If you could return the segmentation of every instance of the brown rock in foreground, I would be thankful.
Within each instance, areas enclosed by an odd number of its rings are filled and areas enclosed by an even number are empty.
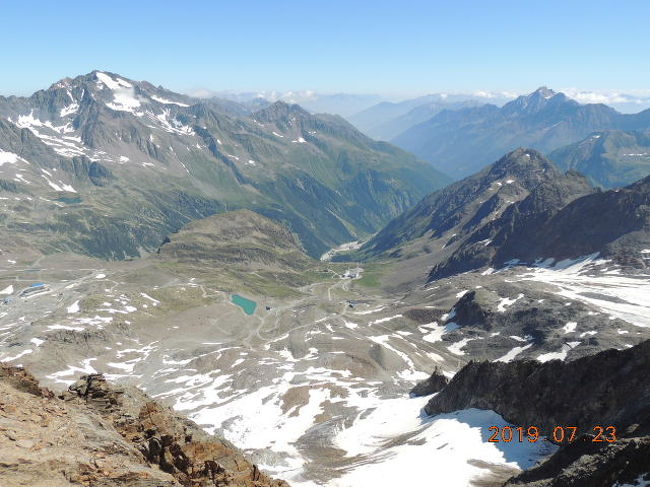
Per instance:
[[[21,369],[0,365],[0,482],[1,486],[57,487],[76,485],[99,487],[289,487],[286,482],[272,479],[262,473],[228,442],[206,434],[194,423],[175,414],[172,410],[157,403],[135,388],[119,389],[108,384],[101,374],[84,376],[59,398],[50,391],[39,387],[33,376]]]

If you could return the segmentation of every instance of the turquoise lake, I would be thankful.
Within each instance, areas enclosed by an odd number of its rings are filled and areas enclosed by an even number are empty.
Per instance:
[[[232,296],[232,302],[237,305],[241,307],[248,316],[254,314],[257,304],[256,302],[249,299],[243,297],[237,294]]]

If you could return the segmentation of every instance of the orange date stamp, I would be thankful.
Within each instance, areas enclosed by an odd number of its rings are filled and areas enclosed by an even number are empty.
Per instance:
[[[493,432],[487,441],[496,443],[501,442],[506,443],[514,441],[522,442],[527,441],[532,443],[537,442],[540,438],[540,428],[536,426],[523,427],[497,426],[492,426],[487,429]],[[593,442],[598,443],[602,442],[613,443],[618,440],[617,434],[615,426],[605,426],[597,425],[592,428],[593,438],[586,437],[582,439]],[[579,436],[579,428],[575,426],[557,426],[553,428],[552,433],[549,438],[558,443],[573,443]]]

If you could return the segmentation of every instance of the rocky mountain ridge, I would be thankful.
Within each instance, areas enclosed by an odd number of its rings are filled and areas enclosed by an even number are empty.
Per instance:
[[[573,200],[592,193],[594,189],[585,177],[573,171],[563,174],[559,174],[537,185],[524,199],[513,203],[498,216],[473,232],[449,258],[434,267],[430,274],[430,279],[436,278],[483,267],[501,268],[507,263],[517,259],[527,262],[531,262],[546,254],[535,254],[535,247],[538,241],[534,235],[558,212]],[[564,238],[571,239],[573,234],[567,233]],[[571,257],[579,257],[586,254],[571,255]],[[555,257],[555,253],[545,255]],[[558,255],[558,261],[562,258]]]
[[[412,241],[419,239],[428,240],[444,239],[441,250],[447,253],[465,236],[498,216],[512,203],[523,199],[541,183],[561,176],[561,171],[537,151],[526,149],[518,149],[501,158],[478,173],[430,194],[413,207],[394,219],[361,248],[361,254],[372,256],[386,255],[399,256],[408,253],[406,246]]]
[[[208,435],[194,424],[155,402],[134,388],[117,388],[110,386],[101,375],[84,376],[59,397],[40,387],[34,377],[23,369],[0,365],[0,420],[0,444],[6,453],[0,473],[2,485],[21,485],[59,487],[71,485],[138,487],[226,487],[288,487],[287,482],[274,480],[259,471],[230,443]]]
[[[465,272],[481,270],[488,273],[509,265],[551,265],[561,261],[595,255],[631,269],[644,270],[648,264],[647,254],[650,247],[648,204],[649,192],[648,177],[618,190],[602,191],[593,187],[587,178],[573,170],[563,173],[551,162],[538,152],[530,149],[519,149],[508,154],[480,172],[433,193],[390,223],[352,255],[359,258],[372,259],[398,258],[404,262],[418,262],[420,267],[429,265],[428,282]]]
[[[138,256],[156,250],[167,235],[193,220],[231,209],[248,208],[288,225],[299,237],[303,246],[313,256],[321,255],[327,249],[372,232],[446,179],[429,165],[391,145],[370,140],[339,117],[314,115],[280,102],[256,112],[229,101],[195,99],[111,73],[97,71],[71,79],[65,79],[27,98],[19,97],[0,98],[0,194],[4,222],[12,231],[12,238],[1,238],[2,249],[21,248],[26,240],[38,252],[68,251],[115,259]]]
[[[619,190],[592,193],[584,178],[574,175],[569,177],[579,181],[571,192],[567,192],[566,182],[556,191],[545,185],[541,186],[522,202],[513,205],[497,220],[477,232],[445,263],[434,267],[429,275],[432,280],[452,273],[489,266],[499,268],[509,262],[519,262],[532,263],[550,259],[557,261],[577,258],[596,253],[603,258],[613,259],[617,264],[636,269],[647,269],[646,250],[650,249],[650,214],[648,210],[650,202],[650,176]],[[549,202],[549,196],[556,199],[558,206]]]
[[[646,341],[627,350],[608,350],[567,363],[559,361],[542,363],[531,361],[517,361],[509,363],[471,362],[458,372],[445,388],[429,401],[425,408],[427,414],[434,415],[471,407],[496,411],[515,425],[538,427],[541,434],[551,437],[556,427],[576,426],[579,432],[576,441],[565,444],[545,463],[510,480],[506,485],[611,487],[617,482],[632,482],[648,472],[650,453],[650,341]],[[616,441],[592,442],[597,434],[596,426],[616,426]]]

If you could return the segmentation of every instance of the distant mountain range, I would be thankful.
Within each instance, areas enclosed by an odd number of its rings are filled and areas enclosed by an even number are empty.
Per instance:
[[[258,111],[229,100],[199,100],[111,73],[96,71],[86,75],[62,80],[28,98],[0,96],[0,191],[3,225],[12,231],[0,236],[0,249],[32,247],[44,253],[65,250],[110,258],[137,256],[157,249],[167,235],[192,220],[233,209],[247,208],[286,224],[297,234],[305,251],[316,257],[333,246],[371,234],[433,189],[442,186],[449,180],[427,163],[387,143],[372,141],[339,116],[311,114],[298,106],[277,102]]]
[[[638,114],[633,113],[650,106],[650,100],[647,96],[615,93],[598,93],[570,90],[562,94],[543,87],[530,94],[516,98],[515,93],[501,92],[481,92],[462,94],[436,93],[400,101],[392,101],[377,95],[345,94],[328,95],[310,91],[244,93],[220,92],[215,100],[223,104],[225,99],[234,101],[251,112],[268,106],[278,100],[295,103],[314,113],[329,113],[341,115],[367,135],[375,139],[389,141],[434,164],[439,169],[455,178],[461,178],[475,172],[504,153],[521,146],[532,147],[547,153],[578,142],[596,132],[609,131],[648,131],[650,127],[648,111]],[[633,150],[625,152],[621,146],[621,155],[615,164],[608,162],[605,166],[622,170],[628,175],[608,182],[603,174],[591,174],[584,162],[580,169],[596,184],[605,187],[628,184],[646,174],[643,158],[626,156],[622,154],[644,154]],[[610,152],[606,157],[610,161],[618,157]],[[557,163],[568,168],[561,160]]]
[[[456,178],[461,178],[477,171],[506,152],[524,146],[548,152],[578,141],[597,131],[608,130],[650,130],[650,109],[636,114],[622,114],[604,104],[581,104],[561,93],[543,87],[528,95],[519,97],[500,108],[491,104],[454,110],[443,110],[428,120],[410,128],[392,140],[396,144],[431,162],[441,170]]]
[[[549,258],[551,262],[598,253],[623,265],[639,268],[648,267],[647,251],[650,247],[650,176],[621,189],[603,192],[594,188],[584,176],[572,170],[563,173],[540,153],[531,149],[517,149],[478,173],[431,194],[414,207],[392,221],[360,249],[359,255],[367,257],[391,256],[405,259],[419,257],[430,266],[428,280],[434,280],[468,271],[501,267],[509,263],[535,263]]]
[[[243,105],[265,103],[269,104],[279,100],[291,104],[299,104],[311,112],[337,114],[350,119],[375,106],[385,104],[408,107],[407,111],[416,107],[438,99],[451,103],[474,100],[482,104],[489,103],[500,106],[516,98],[520,94],[512,91],[478,91],[462,93],[436,92],[424,95],[410,97],[390,95],[355,93],[327,93],[310,90],[270,91],[256,91],[240,92],[232,90],[217,91],[202,89],[188,93],[192,96],[200,98],[214,97],[234,101]],[[602,103],[614,108],[623,113],[636,113],[650,107],[650,91],[641,91],[634,93],[625,93],[609,91],[599,92],[579,90],[572,88],[562,90],[568,97],[580,103]],[[388,114],[391,118],[407,113],[404,111],[395,115]],[[381,123],[388,122],[385,118]]]
[[[462,96],[450,96],[438,94],[434,94],[400,102],[382,102],[358,113],[347,119],[365,133],[374,138],[382,140],[390,140],[410,128],[431,118],[444,109],[455,110],[470,107],[475,107],[485,103],[480,100]]]
[[[273,91],[251,92],[238,92],[226,91],[201,93],[204,95],[209,94],[221,99],[231,100],[246,106],[259,106],[268,105],[277,101],[282,101],[289,104],[297,104],[313,113],[328,113],[348,117],[382,101],[382,97],[378,95],[366,94],[349,94],[345,93],[333,94],[323,94],[308,90],[303,91],[293,91],[281,92]]]
[[[371,135],[381,140],[390,140],[403,132],[409,128],[427,120],[431,118],[441,111],[446,109],[455,110],[464,108],[480,106],[481,102],[474,100],[464,100],[466,101],[448,102],[433,102],[417,106],[410,110],[406,113],[377,126],[373,126],[370,130]]]

